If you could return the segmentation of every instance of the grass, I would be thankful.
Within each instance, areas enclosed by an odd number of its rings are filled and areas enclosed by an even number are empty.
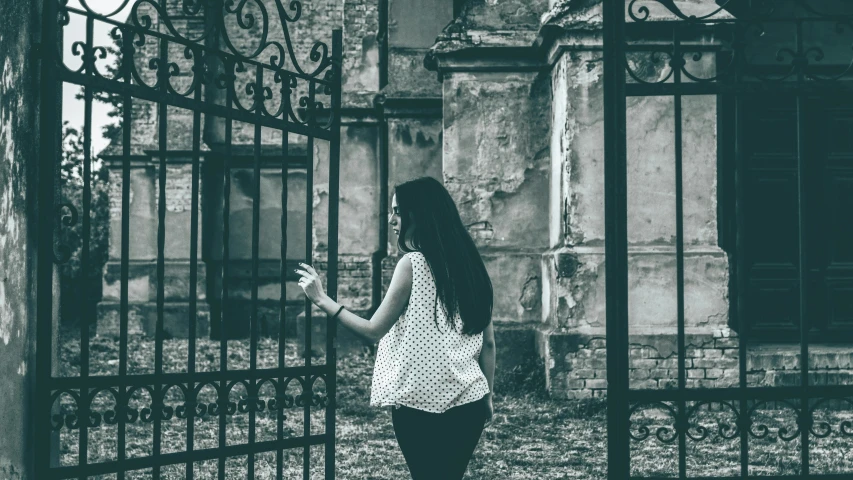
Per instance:
[[[603,402],[550,399],[541,392],[526,393],[518,388],[510,394],[496,393],[494,422],[485,430],[469,467],[465,479],[604,479],[606,475],[606,414]],[[338,357],[336,428],[336,478],[344,480],[377,480],[410,478],[392,428],[390,411],[368,406],[374,358],[366,353]],[[739,474],[739,438],[728,440],[720,435],[719,424],[734,424],[734,417],[724,408],[697,414],[698,423],[709,428],[708,437],[700,442],[687,440],[687,471],[690,476]],[[800,473],[799,438],[789,442],[779,439],[780,428],[797,428],[790,411],[763,408],[753,418],[771,428],[765,439],[750,438],[750,472],[759,475],[786,475]],[[661,443],[654,435],[658,428],[673,424],[666,410],[648,408],[633,415],[635,436],[643,426],[650,428],[651,436],[643,441],[631,441],[632,474],[678,477],[677,443]],[[850,410],[819,411],[816,420],[829,422],[833,433],[824,438],[810,441],[812,473],[853,472],[853,437],[840,434],[839,426],[853,418]],[[90,341],[90,375],[118,374],[118,345],[114,339],[95,337]],[[116,425],[103,425],[88,432],[88,462],[93,463],[116,460]],[[128,372],[132,374],[154,372],[154,343],[139,337],[129,340]],[[152,455],[153,424],[137,422],[127,425],[127,458]],[[218,417],[208,415],[194,419],[194,445],[196,449],[218,447],[219,428]],[[162,453],[186,450],[186,419],[163,420]],[[167,372],[187,371],[187,340],[166,340],[163,344],[163,369]],[[217,371],[219,366],[219,341],[198,340],[195,355],[197,371]],[[65,339],[62,344],[60,376],[79,375],[79,339]],[[79,430],[60,430],[60,457],[63,465],[76,465],[79,453]],[[226,435],[228,446],[248,442],[248,413],[227,416]],[[258,441],[276,439],[277,428],[276,415],[265,410],[258,413],[255,434]],[[250,366],[247,341],[229,341],[228,369],[242,369]],[[302,478],[302,448],[284,451],[284,478]],[[258,343],[258,368],[276,366],[278,342],[262,338]],[[255,479],[275,478],[275,453],[255,455]],[[286,409],[285,436],[300,436],[304,430],[303,408]],[[247,479],[247,458],[229,458],[226,467],[226,479]],[[310,478],[323,478],[323,445],[311,447]],[[216,479],[216,460],[193,464],[194,478]],[[311,412],[311,434],[323,434],[325,409],[314,407]],[[161,479],[185,479],[185,464],[163,467]],[[95,398],[94,409],[103,413],[115,407],[111,394],[101,393]],[[294,344],[288,344],[285,351],[286,365],[302,365]],[[179,388],[171,388],[166,403],[177,407],[183,401]],[[130,405],[140,409],[151,403],[147,394],[137,394]],[[210,402],[215,398],[213,387],[204,387],[200,400]],[[127,478],[150,478],[150,469],[128,473]],[[237,402],[246,390],[233,390],[231,400]],[[513,372],[514,378],[535,378],[522,372]],[[324,358],[314,357],[313,364],[324,363]],[[296,396],[300,390],[292,387],[287,392]],[[313,391],[325,391],[321,381]],[[62,404],[70,405],[69,397],[63,396]],[[261,391],[272,396],[272,388]]]

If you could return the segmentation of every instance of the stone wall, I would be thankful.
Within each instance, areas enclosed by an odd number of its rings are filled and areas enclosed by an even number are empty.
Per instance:
[[[606,339],[602,336],[562,335],[551,339],[555,350],[559,350],[559,356],[546,359],[549,370],[547,387],[552,394],[565,398],[580,399],[606,396]],[[739,383],[739,343],[736,333],[724,328],[707,335],[685,335],[685,387],[689,389],[738,387]],[[675,389],[678,385],[678,368],[677,339],[676,335],[654,334],[629,336],[629,386],[633,389]],[[793,387],[801,385],[799,345],[760,344],[747,346],[746,381],[748,387]],[[853,351],[843,346],[811,345],[809,355],[809,383],[814,386],[845,385],[853,383]]]
[[[40,1],[0,2],[0,16],[6,24],[0,31],[0,219],[0,259],[4,272],[0,284],[0,378],[3,386],[0,392],[0,427],[4,433],[0,438],[0,477],[7,479],[33,479],[33,440],[30,414],[36,370],[35,357],[36,304],[35,300],[36,246],[35,178],[39,155],[38,126],[39,85],[38,64],[33,48],[39,37]]]
[[[534,73],[456,73],[444,79],[444,123],[443,172],[445,185],[457,203],[463,223],[467,226],[485,261],[496,292],[493,319],[500,321],[523,322],[539,321],[541,315],[541,253],[547,248],[548,216],[530,213],[547,211],[549,162],[547,143],[547,116],[550,92]]]
[[[548,389],[556,396],[572,398],[602,397],[606,390],[604,222],[604,181],[603,92],[600,1],[572,2],[551,2],[552,8],[543,18],[552,36],[546,57],[553,60],[550,65],[552,97],[550,149],[551,157],[550,250],[545,256],[543,324],[538,327],[537,348],[546,363]],[[665,389],[677,387],[677,307],[674,106],[672,97],[631,97],[627,99],[628,257],[629,376],[631,388]],[[729,255],[717,245],[717,113],[715,96],[686,96],[682,98],[684,271],[684,324],[686,336],[686,388],[736,387],[739,379],[738,338],[729,328]],[[746,379],[750,386],[798,386],[801,379],[797,345],[748,345]],[[840,384],[850,380],[852,356],[842,348],[811,345],[810,376],[814,385]],[[630,68],[651,80],[662,78],[662,68],[640,55],[628,55]],[[701,78],[714,77],[717,67],[710,55],[689,60],[689,72]],[[766,57],[758,56],[757,62],[769,61],[777,47],[767,44]],[[697,2],[682,2],[681,6],[694,14]],[[658,20],[664,13],[659,5],[651,14]],[[834,48],[838,40],[827,43]]]

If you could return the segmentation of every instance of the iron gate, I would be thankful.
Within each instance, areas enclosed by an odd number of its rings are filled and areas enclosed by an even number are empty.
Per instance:
[[[303,260],[313,264],[313,171],[324,159],[315,157],[315,141],[328,142],[328,209],[327,292],[336,299],[342,33],[334,30],[331,49],[320,40],[312,44],[292,35],[303,12],[299,0],[126,0],[108,3],[109,12],[92,8],[86,1],[44,0],[41,44],[41,91],[38,247],[37,380],[34,420],[36,443],[36,478],[136,478],[139,471],[149,471],[153,478],[226,478],[226,465],[235,457],[249,477],[295,478],[285,473],[291,449],[302,449],[302,477],[309,478],[312,445],[323,449],[325,478],[335,478],[335,322],[327,322],[325,365],[311,365],[311,303],[305,298],[304,359],[289,365],[285,358],[285,283],[295,265],[287,256],[288,169],[306,170],[306,248]],[[79,321],[79,372],[63,375],[56,360],[61,338],[55,334],[54,270],[74,254],[56,233],[73,226],[82,229],[79,259],[84,268],[90,259],[93,159],[91,150],[93,103],[98,95],[109,96],[121,107],[120,137],[113,140],[119,151],[121,198],[113,210],[120,211],[120,275],[116,369],[110,374],[94,374],[89,330],[97,323],[94,309],[84,309]],[[220,326],[217,363],[205,371],[197,369],[199,309],[199,223],[200,171],[208,165],[218,165],[223,175],[222,253],[221,298],[228,299],[231,174],[240,141],[247,144],[253,178],[251,231],[235,233],[251,238],[251,303],[247,313],[250,335],[245,368],[229,368],[229,352],[236,344],[228,342],[222,310],[209,321]],[[128,362],[129,349],[142,348],[129,331],[130,315],[130,240],[140,226],[131,224],[131,163],[146,157],[156,175],[156,269],[151,277],[156,283],[156,308],[153,312],[153,369],[141,372]],[[281,302],[277,344],[266,351],[278,359],[259,363],[259,330],[258,291],[261,164],[281,170],[281,246],[280,268]],[[165,254],[169,236],[167,214],[170,158],[184,154],[191,176],[189,203],[189,282],[169,284]],[[82,206],[60,203],[61,93],[65,85],[81,86],[84,107],[81,166]],[[188,333],[181,371],[164,369],[166,305],[176,288],[188,288],[187,316],[183,322]],[[118,47],[113,72],[103,66],[111,47],[94,34],[106,25]],[[237,443],[225,435],[240,416],[248,417],[248,437]],[[133,115],[144,107],[152,110],[153,134],[145,137]],[[63,46],[64,30],[73,22],[85,26],[85,38]],[[186,130],[191,146],[183,152],[174,152],[175,136]],[[94,451],[93,438],[112,434],[106,453]],[[215,145],[206,138],[214,123],[225,138]],[[301,419],[303,432],[286,430],[285,420]],[[73,461],[59,464],[58,439]],[[177,450],[166,452],[168,438],[184,439]],[[326,428],[318,433],[311,414],[316,409]],[[270,417],[264,433],[273,438],[261,439],[260,416]],[[269,459],[262,472],[255,467],[263,454]],[[216,431],[203,445],[200,435]],[[310,48],[301,59],[298,44]]]
[[[730,0],[679,3],[671,0],[616,0],[603,2],[605,158],[608,420],[608,478],[664,478],[636,476],[630,449],[646,439],[677,447],[677,478],[734,478],[721,475],[695,477],[687,467],[693,447],[713,436],[738,444],[737,478],[850,478],[851,472],[816,472],[809,445],[831,435],[853,438],[850,419],[834,423],[818,416],[832,403],[848,409],[853,405],[853,385],[817,385],[808,364],[813,316],[808,314],[814,302],[830,302],[826,296],[815,297],[811,256],[817,251],[808,230],[813,219],[804,214],[818,189],[805,154],[808,132],[804,119],[816,98],[828,103],[851,100],[850,33],[853,29],[853,10],[845,2]],[[753,340],[746,307],[751,291],[744,281],[739,281],[731,298],[737,298],[733,324],[738,332],[738,384],[729,388],[688,388],[686,371],[684,274],[683,135],[684,124],[682,100],[688,96],[709,95],[734,99],[734,165],[720,164],[725,173],[734,172],[734,193],[739,202],[746,197],[744,120],[749,99],[765,94],[793,99],[796,117],[795,156],[797,227],[794,278],[798,312],[799,386],[779,387],[757,385],[747,377],[747,347]],[[627,99],[634,97],[664,97],[672,101],[677,287],[677,389],[651,390],[630,388],[629,372],[627,166]],[[762,476],[750,467],[751,444],[773,433],[779,442],[799,442],[799,473]],[[744,258],[744,214],[737,212],[734,245],[734,275],[741,280],[749,267]],[[650,405],[665,413],[665,424],[651,427],[637,423],[639,411]],[[771,428],[760,412],[771,406],[787,413],[787,427]],[[719,419],[711,426],[698,418],[714,406]],[[839,281],[849,293],[852,278],[848,271]],[[715,63],[710,71],[701,66],[711,57]]]

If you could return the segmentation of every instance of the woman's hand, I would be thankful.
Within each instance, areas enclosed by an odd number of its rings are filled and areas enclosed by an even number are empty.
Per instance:
[[[326,295],[323,289],[320,278],[315,269],[311,266],[300,262],[299,265],[302,266],[305,270],[296,269],[295,271],[302,277],[298,283],[306,295],[315,305],[319,305],[320,302]]]
[[[486,420],[484,424],[484,428],[488,427],[492,423],[494,414],[493,399],[493,395],[489,393],[486,397],[487,412],[487,416]]]

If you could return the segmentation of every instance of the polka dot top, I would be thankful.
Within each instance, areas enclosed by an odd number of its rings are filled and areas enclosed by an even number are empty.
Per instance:
[[[409,257],[413,268],[413,281],[410,299],[404,313],[380,341],[377,351],[371,390],[370,406],[401,405],[433,413],[441,413],[451,408],[478,400],[490,392],[488,382],[477,361],[483,345],[483,333],[472,335],[462,333],[463,321],[457,311],[453,329],[448,323],[445,310],[438,300],[435,282],[425,258],[421,252],[410,252],[403,255]],[[438,315],[437,322],[433,315]]]

